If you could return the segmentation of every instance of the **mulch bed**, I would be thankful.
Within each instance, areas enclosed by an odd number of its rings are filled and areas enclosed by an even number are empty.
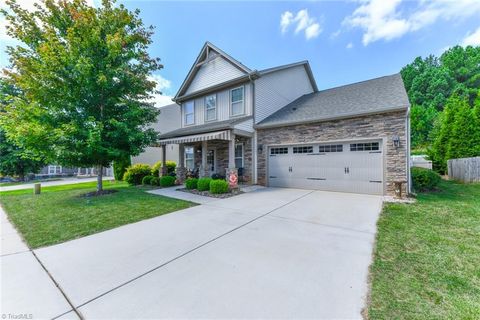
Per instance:
[[[244,193],[244,192],[237,189],[238,190],[231,190],[230,192],[222,194],[213,194],[208,191],[199,191],[195,189],[191,189],[181,188],[180,189],[176,189],[176,190],[189,193],[195,194],[197,195],[210,197],[215,198],[227,198],[235,196]]]
[[[83,194],[82,193],[79,197],[85,198],[94,197],[100,196],[107,195],[118,192],[118,190],[112,189],[107,189],[109,190],[96,191],[90,192]]]

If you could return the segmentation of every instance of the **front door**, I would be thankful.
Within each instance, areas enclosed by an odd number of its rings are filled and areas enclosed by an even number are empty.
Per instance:
[[[208,149],[207,154],[207,166],[209,174],[210,177],[213,173],[216,173],[216,165],[215,167],[216,159],[215,150],[213,149]]]

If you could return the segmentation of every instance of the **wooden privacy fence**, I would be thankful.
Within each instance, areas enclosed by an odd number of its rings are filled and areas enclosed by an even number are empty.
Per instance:
[[[449,178],[461,181],[466,183],[475,182],[480,182],[480,157],[474,157],[470,158],[466,158],[452,159],[447,161],[448,170],[448,174]]]

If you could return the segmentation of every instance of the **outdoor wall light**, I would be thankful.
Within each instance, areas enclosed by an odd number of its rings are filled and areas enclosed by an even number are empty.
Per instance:
[[[398,135],[394,135],[392,139],[393,141],[394,146],[397,148],[400,146],[400,139]]]
[[[263,145],[261,144],[260,143],[257,147],[257,151],[260,153],[264,152],[263,151]]]

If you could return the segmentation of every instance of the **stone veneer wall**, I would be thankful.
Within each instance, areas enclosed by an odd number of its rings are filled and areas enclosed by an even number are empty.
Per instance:
[[[258,145],[263,145],[263,151],[258,154],[258,184],[262,185],[266,185],[267,181],[266,177],[268,145],[279,144],[290,144],[350,139],[352,140],[364,138],[384,138],[385,143],[383,152],[385,159],[384,165],[386,184],[386,195],[394,195],[394,181],[402,180],[407,181],[407,173],[406,168],[407,160],[406,111],[401,111],[353,118],[298,125],[288,126],[266,129],[258,129]],[[394,148],[392,138],[395,134],[400,137],[400,147]],[[403,192],[406,192],[407,188],[405,183]]]

